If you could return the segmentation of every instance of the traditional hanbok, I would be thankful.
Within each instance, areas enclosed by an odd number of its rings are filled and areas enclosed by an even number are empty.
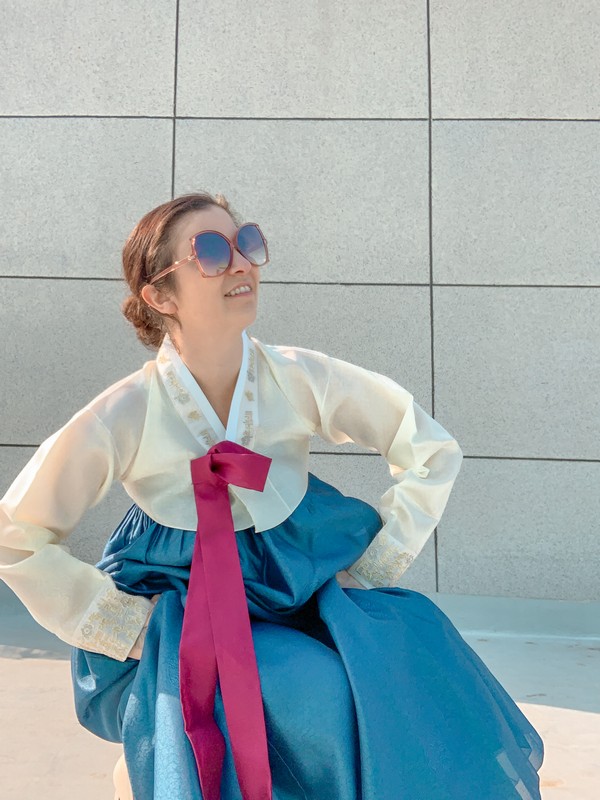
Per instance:
[[[73,646],[71,663],[76,713],[82,725],[107,741],[122,742],[135,800],[499,800],[540,798],[538,773],[543,757],[543,741],[518,707],[440,609],[424,595],[401,587],[402,576],[440,520],[463,458],[457,441],[416,403],[408,390],[382,375],[313,350],[267,345],[243,331],[243,359],[225,428],[167,335],[155,358],[99,395],[42,444],[0,502],[0,573],[37,620]],[[309,441],[314,434],[336,444],[353,441],[385,457],[394,482],[375,507],[341,492],[308,471]],[[120,480],[134,503],[107,542],[101,559],[95,567],[72,557],[66,541],[87,508],[99,502],[114,480]],[[127,657],[152,609],[141,661]],[[341,587],[335,575],[345,568],[368,590]],[[161,594],[155,608],[148,598]]]

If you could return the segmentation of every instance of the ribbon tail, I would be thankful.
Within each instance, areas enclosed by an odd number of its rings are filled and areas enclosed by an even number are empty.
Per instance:
[[[222,528],[216,535],[205,538],[205,555],[207,587],[211,596],[222,595],[212,608],[211,613],[220,685],[236,771],[244,800],[272,800],[272,782],[268,756],[267,737],[261,688],[252,635],[251,624],[227,492],[222,507]],[[229,524],[224,524],[227,517]]]
[[[185,731],[192,747],[197,766],[202,794],[205,800],[219,800],[222,770],[225,753],[225,740],[214,719],[214,707],[217,679],[217,664],[205,580],[201,541],[197,533],[194,548],[179,653],[180,693]]]

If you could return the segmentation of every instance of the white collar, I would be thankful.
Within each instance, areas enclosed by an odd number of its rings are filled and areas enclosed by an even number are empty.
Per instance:
[[[209,447],[225,439],[241,444],[251,449],[253,444],[255,427],[258,423],[257,413],[256,368],[256,350],[254,344],[244,329],[242,335],[243,351],[241,364],[231,404],[226,429],[187,366],[181,358],[168,334],[164,338],[156,358],[157,368],[169,397],[181,418],[197,440]]]

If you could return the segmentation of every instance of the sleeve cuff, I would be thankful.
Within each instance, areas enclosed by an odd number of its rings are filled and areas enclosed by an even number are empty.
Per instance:
[[[384,526],[377,534],[363,554],[347,571],[368,588],[394,587],[398,586],[402,575],[415,559],[414,554],[401,548],[400,544],[386,531]]]
[[[94,600],[82,618],[77,634],[77,646],[83,649],[103,654],[122,662],[126,660],[146,621],[154,606],[150,600],[140,595],[133,595],[118,589],[112,579],[106,581],[106,588]]]
[[[346,571],[360,583],[366,588],[369,589],[375,588],[372,583],[361,574],[358,570],[353,567],[348,567]]]

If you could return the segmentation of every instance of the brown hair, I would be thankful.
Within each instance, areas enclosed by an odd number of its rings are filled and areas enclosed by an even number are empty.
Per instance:
[[[176,221],[189,211],[205,209],[213,204],[227,210],[238,227],[242,222],[223,194],[212,195],[206,192],[184,195],[164,203],[144,215],[127,238],[122,253],[123,273],[132,294],[122,302],[121,311],[135,328],[138,339],[146,346],[158,350],[167,331],[166,317],[178,322],[173,315],[161,314],[147,304],[141,296],[141,290],[151,276],[170,265],[174,260],[172,249],[171,235]],[[154,284],[159,289],[174,291],[175,285],[174,273],[169,273]]]

